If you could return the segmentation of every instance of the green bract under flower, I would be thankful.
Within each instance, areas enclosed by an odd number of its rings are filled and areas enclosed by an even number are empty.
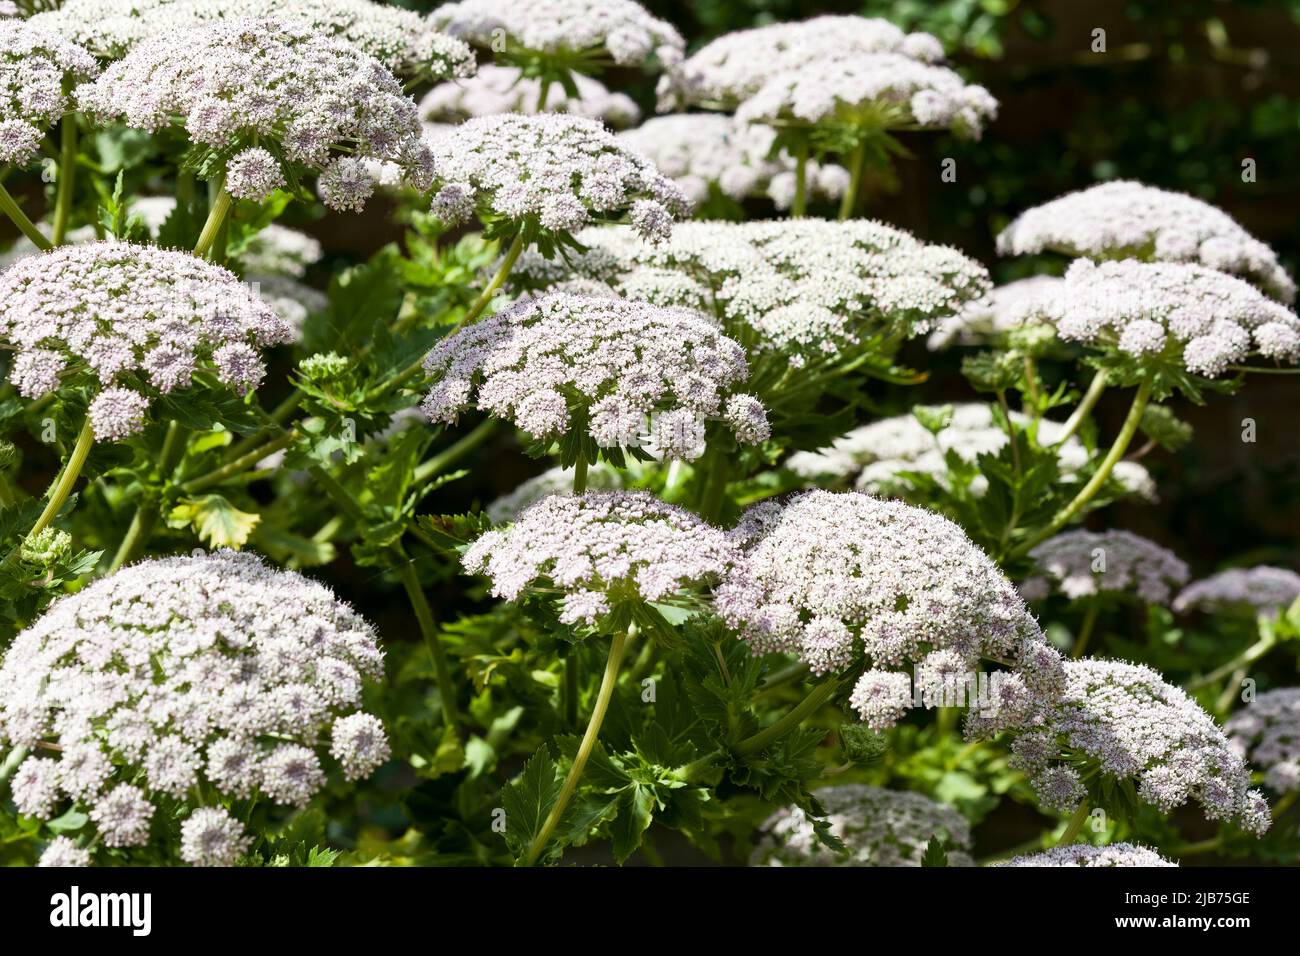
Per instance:
[[[0,274],[0,339],[17,349],[9,378],[23,396],[37,397],[67,385],[86,385],[98,393],[89,410],[96,438],[114,440],[142,429],[150,397],[188,387],[196,374],[208,371],[241,395],[256,387],[265,371],[258,349],[290,340],[291,328],[229,271],[186,253],[112,241],[64,247],[20,260]]]

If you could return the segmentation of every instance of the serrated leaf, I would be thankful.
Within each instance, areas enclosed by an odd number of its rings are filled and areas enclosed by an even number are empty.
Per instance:
[[[168,524],[174,528],[192,527],[202,541],[214,548],[242,548],[261,519],[260,515],[241,511],[221,495],[212,494],[181,500],[169,513]]]
[[[505,839],[517,857],[521,857],[539,833],[559,794],[562,783],[556,764],[544,744],[525,764],[522,772],[502,790],[502,804],[505,811]],[[553,841],[548,854],[558,850]]]

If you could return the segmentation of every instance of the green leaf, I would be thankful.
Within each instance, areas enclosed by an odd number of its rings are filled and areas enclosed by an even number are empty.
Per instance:
[[[505,839],[516,857],[522,857],[540,831],[560,792],[562,781],[555,762],[544,745],[525,763],[522,773],[502,790],[502,803],[506,818]],[[554,840],[543,856],[548,857],[559,849]]]
[[[921,867],[948,867],[948,852],[946,844],[936,836],[932,836],[924,852],[921,862]]]
[[[214,548],[230,547],[238,549],[244,545],[260,520],[260,515],[241,511],[221,495],[212,494],[181,500],[169,514],[168,525],[174,528],[192,527],[200,538]]]
[[[653,789],[639,785],[633,786],[624,792],[619,802],[618,815],[611,826],[614,856],[621,865],[641,844],[643,836],[653,819],[653,811],[656,801]]]

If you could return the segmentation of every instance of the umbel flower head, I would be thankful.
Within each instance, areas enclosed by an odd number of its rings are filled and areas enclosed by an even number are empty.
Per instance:
[[[970,825],[957,811],[917,793],[891,790],[860,784],[849,784],[818,789],[814,794],[825,810],[830,832],[845,844],[848,854],[837,853],[819,841],[808,813],[794,805],[776,812],[763,823],[760,836],[749,860],[750,866],[810,866],[919,867],[931,838],[949,843],[948,862],[949,866],[972,866]]]
[[[1057,699],[1036,702],[1043,708],[1016,728],[1012,745],[1013,765],[1027,774],[1043,806],[1063,812],[1073,811],[1087,794],[1079,768],[1093,762],[1112,782],[1133,781],[1138,798],[1163,813],[1194,799],[1209,819],[1231,821],[1256,836],[1266,831],[1272,822],[1268,807],[1259,791],[1249,789],[1249,774],[1240,755],[1234,751],[1213,719],[1181,689],[1168,683],[1151,667],[1119,661],[1083,659],[1065,662],[1065,688]],[[987,729],[979,716],[967,723],[969,733],[980,735]]]
[[[1197,264],[1243,277],[1282,301],[1294,301],[1296,287],[1268,246],[1249,235],[1235,220],[1217,208],[1185,194],[1166,191],[1132,181],[1113,181],[1071,193],[1020,214],[997,238],[1001,254],[1022,255],[1051,250],[1074,256],[1102,259],[1125,258]]]
[[[828,124],[878,131],[905,129],[949,129],[962,136],[978,139],[985,123],[997,115],[997,102],[983,86],[968,85],[957,73],[946,67],[924,63],[902,54],[882,53],[856,56],[808,68],[807,64],[770,78],[736,110],[737,121],[813,127]]]
[[[619,141],[650,159],[661,172],[672,178],[694,204],[706,202],[713,191],[737,201],[750,196],[767,195],[780,210],[791,207],[795,191],[795,160],[785,150],[772,155],[776,132],[770,127],[736,122],[733,118],[717,114],[695,113],[653,117],[637,128],[619,134]],[[849,174],[842,166],[809,162],[805,175],[813,194],[837,200],[848,186]]]
[[[518,67],[492,64],[486,64],[471,78],[442,83],[430,90],[418,104],[421,119],[437,123],[457,123],[471,118],[506,113],[537,114],[543,84],[539,79],[528,76]],[[574,97],[561,88],[549,88],[544,111],[570,114],[601,121],[615,128],[630,126],[640,119],[640,109],[632,99],[624,94],[612,92],[595,79],[580,74],[573,77]]]
[[[943,58],[943,47],[935,37],[924,33],[908,34],[886,20],[856,16],[823,16],[796,23],[781,23],[730,33],[710,42],[661,77],[659,88],[661,108],[676,108],[691,105],[730,111],[755,94],[772,78],[798,70],[814,71],[840,60],[867,54],[896,53],[926,64]]]
[[[58,9],[38,14],[31,20],[76,41],[103,60],[119,59],[143,40],[217,20],[259,19],[270,18],[307,29],[319,37],[339,37],[399,75],[438,78],[472,75],[475,65],[474,53],[466,44],[434,29],[427,19],[410,10],[368,0],[65,0]]]
[[[486,532],[463,555],[464,569],[490,578],[492,594],[513,602],[529,588],[559,589],[563,599],[562,623],[574,624],[584,621],[592,624],[619,604],[669,601],[678,591],[716,581],[732,558],[733,548],[725,533],[682,508],[662,502],[647,492],[589,491],[579,495],[553,495],[527,507],[508,528]]]
[[[201,165],[225,170],[226,188],[233,197],[260,200],[304,171],[321,172],[321,199],[333,209],[360,209],[375,188],[364,162],[389,162],[401,167],[418,190],[427,188],[431,171],[414,102],[384,65],[338,37],[325,36],[303,24],[262,19],[231,19],[146,37],[92,82],[77,89],[78,106],[100,121],[117,121],[152,132],[178,121],[192,142],[208,151]]]
[[[485,507],[484,512],[494,525],[501,525],[512,521],[529,506],[549,496],[571,494],[574,482],[575,468],[556,466],[525,481],[511,492],[496,499]],[[593,490],[610,490],[623,488],[623,471],[599,462],[589,468],[586,477],[587,488]]]
[[[1178,614],[1198,610],[1214,613],[1242,610],[1252,613],[1273,614],[1290,606],[1300,595],[1300,575],[1290,569],[1260,565],[1243,569],[1237,568],[1225,570],[1193,583],[1181,591],[1174,601],[1173,608]]]
[[[1061,338],[1101,349],[1115,349],[1130,360],[1145,366],[1172,365],[1209,378],[1217,377],[1253,353],[1279,361],[1300,362],[1300,320],[1292,310],[1267,297],[1245,281],[1205,266],[1177,263],[1149,263],[1131,259],[1097,263],[1080,258],[1071,264],[1057,293],[1037,301],[1031,311],[1034,317],[1053,324]]]
[[[793,496],[786,504],[765,501],[745,512],[732,536],[745,548],[714,594],[718,614],[757,652],[786,652],[796,656],[818,674],[845,668],[861,653],[869,663],[853,690],[851,704],[872,729],[890,728],[903,715],[913,698],[910,676],[899,668],[917,664],[918,686],[942,678],[962,679],[985,659],[1010,663],[1016,669],[1000,684],[1007,698],[989,704],[1000,711],[1005,703],[1021,710],[1030,696],[1049,692],[1059,682],[1060,658],[1048,644],[1015,588],[957,525],[934,512],[857,493],[810,491]]]
[[[631,231],[616,227],[583,230],[576,238],[589,251],[571,257],[566,264],[548,263],[535,255],[524,255],[515,268],[522,281],[541,285],[578,279],[604,283],[627,296],[664,305],[683,305],[710,312],[754,355],[772,353],[798,367],[834,359],[877,334],[915,335],[989,289],[985,268],[954,249],[922,243],[906,232],[869,220],[834,222],[811,219],[744,223],[694,222],[678,224],[668,242],[655,244],[639,240]]]
[[[1030,556],[1035,566],[1035,574],[1021,584],[1021,593],[1032,600],[1056,591],[1073,600],[1103,595],[1128,593],[1149,604],[1168,605],[1176,587],[1186,583],[1189,573],[1187,565],[1168,550],[1143,537],[1124,530],[1112,530],[1096,533],[1085,530],[1074,530],[1051,537],[1030,551]]]
[[[70,104],[65,90],[72,84],[94,76],[99,66],[87,51],[50,30],[30,25],[21,19],[0,18],[0,165],[22,166],[38,153],[45,131],[62,117]]]
[[[604,450],[644,445],[643,431],[650,420],[649,449],[662,458],[693,460],[704,452],[707,419],[720,418],[742,443],[759,443],[769,436],[765,412],[754,398],[733,391],[747,374],[743,350],[700,313],[610,297],[555,293],[521,300],[508,309],[439,341],[425,361],[425,369],[437,380],[421,407],[432,421],[451,422],[469,405],[476,390],[478,408],[509,421],[535,438],[556,438],[576,429]]]
[[[1043,852],[1013,857],[995,865],[1010,867],[1178,867],[1177,863],[1168,860],[1150,848],[1127,843],[1118,843],[1105,846],[1094,846],[1087,844],[1078,844],[1054,847]]]
[[[465,0],[441,5],[430,15],[433,25],[476,46],[498,52],[498,40],[504,36],[506,58],[522,62],[538,58],[568,64],[586,64],[594,69],[606,57],[621,66],[644,64],[653,54],[662,63],[676,63],[681,57],[685,41],[672,25],[651,15],[641,4],[628,0],[530,0],[525,4],[514,0]]]
[[[1234,750],[1256,767],[1264,771],[1264,785],[1278,793],[1287,793],[1300,789],[1300,688],[1291,687],[1264,692],[1231,717],[1224,728]]]
[[[62,247],[20,260],[0,274],[0,337],[16,349],[9,377],[22,396],[37,397],[68,383],[89,383],[98,393],[88,411],[97,440],[116,440],[141,430],[150,396],[188,387],[196,374],[212,370],[219,381],[242,395],[257,386],[265,371],[257,349],[289,340],[291,329],[229,271],[187,253],[112,241]]]
[[[431,212],[450,226],[464,222],[476,214],[487,220],[502,220],[527,234],[565,235],[596,220],[616,217],[628,210],[633,228],[646,237],[666,238],[674,216],[684,215],[688,206],[679,188],[642,156],[626,148],[596,120],[562,114],[502,115],[474,118],[431,139],[435,192]]]
[[[951,317],[940,322],[927,341],[928,348],[933,351],[941,350],[955,343],[962,345],[987,345],[996,343],[1013,330],[1035,324],[1033,317],[1039,308],[1039,303],[1059,291],[1062,278],[1043,275],[1014,281],[993,289],[983,298],[967,305]]]
[[[28,756],[15,773],[12,794],[21,814],[52,820],[69,805],[85,809],[104,845],[114,847],[142,846],[159,827],[173,828],[177,804],[188,804],[200,790],[224,801],[259,798],[301,808],[324,786],[330,761],[321,760],[325,739],[340,775],[350,780],[366,775],[387,758],[388,749],[378,720],[359,711],[363,682],[381,675],[383,659],[371,627],[327,588],[297,574],[270,568],[249,553],[222,552],[144,561],[124,569],[56,602],[39,620],[17,636],[0,664],[0,743],[36,749],[48,746],[57,756]],[[242,828],[219,807],[195,808],[180,825],[180,853],[192,863],[229,863],[242,847]]]

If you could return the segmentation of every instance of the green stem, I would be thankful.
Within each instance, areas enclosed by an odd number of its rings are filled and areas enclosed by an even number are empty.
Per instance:
[[[216,192],[210,205],[209,212],[193,251],[197,257],[210,257],[223,225],[232,205],[232,197],[218,181]]]
[[[488,418],[469,433],[416,468],[413,474],[413,485],[418,486],[448,469],[485,442],[494,432],[498,423],[498,419]]]
[[[1078,405],[1064,424],[1061,434],[1055,444],[1059,446],[1076,433],[1083,422],[1093,409],[1107,386],[1107,378],[1104,370],[1098,370]]]
[[[598,736],[609,706],[617,680],[620,666],[628,641],[637,632],[635,623],[629,625],[626,633],[617,634],[613,637],[604,673],[595,704],[573,762],[564,781],[559,794],[541,829],[532,842],[525,858],[525,866],[533,866],[540,857],[560,820],[577,786]]]
[[[1078,634],[1071,652],[1071,656],[1076,659],[1082,656],[1087,647],[1094,630],[1100,608],[1099,602],[1094,601],[1089,603]]]
[[[0,209],[27,238],[40,250],[47,251],[53,247],[50,241],[33,223],[26,215],[2,183],[0,183]]]
[[[1181,846],[1172,851],[1172,855],[1179,857],[1209,853],[1219,850],[1222,846],[1222,837],[1216,837],[1205,840]]]
[[[88,416],[83,425],[67,462],[56,482],[50,491],[47,505],[33,527],[28,533],[28,537],[34,537],[51,524],[69,495],[78,478],[94,442],[94,435]]]
[[[795,191],[791,212],[792,217],[801,217],[806,214],[807,202],[807,170],[809,146],[806,138],[801,138],[796,148]]]
[[[1123,456],[1137,431],[1151,393],[1151,379],[1144,379],[1139,386],[1120,432],[1096,472],[1070,503],[1058,512],[1049,525],[1020,546],[1014,556],[1023,556],[1038,544],[1055,534],[1076,517],[1101,488],[1109,477],[1114,467]]]
[[[800,724],[805,719],[816,711],[837,692],[840,684],[839,679],[831,679],[815,687],[803,700],[784,716],[773,724],[756,734],[737,743],[734,748],[738,753],[748,754],[760,751]]]
[[[841,201],[838,218],[842,221],[852,218],[856,205],[861,182],[864,173],[866,152],[866,144],[864,139],[854,149],[849,159],[850,167],[850,181]]]
[[[1085,799],[1079,805],[1070,818],[1056,846],[1060,847],[1070,845],[1074,842],[1081,831],[1088,817],[1089,809],[1089,802]]]
[[[445,652],[442,646],[429,604],[425,596],[412,562],[404,559],[397,564],[396,569],[411,602],[421,632],[433,660],[445,726],[459,731],[459,720],[455,706],[456,696]]]
[[[1272,816],[1275,821],[1279,819],[1287,812],[1300,796],[1300,790],[1292,790],[1281,797],[1272,809]]]
[[[191,494],[215,485],[252,467],[268,456],[290,445],[298,436],[296,429],[289,429],[267,443],[206,474],[186,482],[180,486],[184,493]]]
[[[63,245],[69,223],[75,183],[77,144],[77,129],[76,114],[68,113],[63,117],[61,126],[62,130],[55,209],[52,233],[52,246]]]
[[[1253,663],[1265,655],[1277,642],[1277,635],[1270,629],[1262,638],[1228,662],[1187,685],[1188,689],[1193,691],[1218,682],[1238,669]]]
[[[726,489],[729,477],[729,463],[726,455],[716,450],[711,454],[708,466],[703,475],[703,485],[701,492],[700,514],[705,520],[716,523],[720,521],[725,503]]]
[[[588,482],[588,463],[585,457],[581,453],[575,463],[573,481],[573,495],[581,495],[586,491]]]
[[[548,77],[539,79],[539,93],[536,105],[535,113],[544,113],[548,99],[549,89],[552,83],[551,79]]]
[[[151,533],[158,516],[158,501],[150,494],[143,497],[136,509],[131,522],[108,569],[110,575],[135,558]],[[187,443],[185,438],[189,431],[174,419],[169,425],[159,457],[159,474],[164,483],[169,480],[184,452]]]

